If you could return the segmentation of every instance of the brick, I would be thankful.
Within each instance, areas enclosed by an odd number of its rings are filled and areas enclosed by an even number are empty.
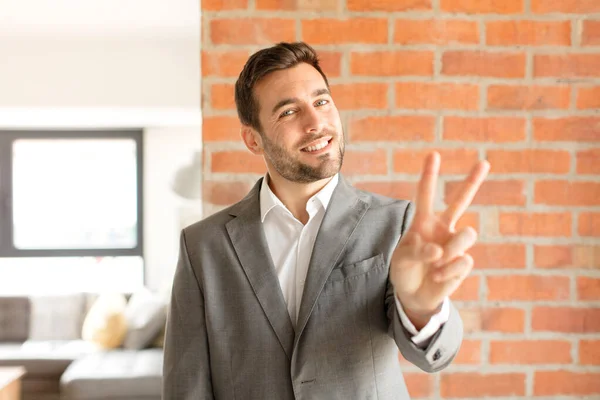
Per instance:
[[[202,11],[215,11],[228,10],[243,9],[247,9],[248,5],[248,0],[202,0],[201,5]]]
[[[533,392],[534,396],[556,396],[560,395],[583,396],[600,394],[600,373],[594,372],[549,371],[534,371],[534,383]]]
[[[534,265],[539,268],[577,268],[600,268],[600,246],[586,245],[534,245]]]
[[[532,330],[537,331],[572,333],[600,333],[600,309],[596,308],[579,308],[557,307],[534,307],[532,314]]]
[[[502,235],[534,236],[557,237],[567,237],[571,236],[571,215],[569,212],[555,213],[539,213],[511,212],[500,212],[499,217],[499,230]]]
[[[437,110],[442,109],[467,110],[477,110],[479,102],[479,91],[477,85],[467,84],[439,83],[402,82],[395,85],[396,108]]]
[[[588,212],[583,212],[579,214],[578,221],[578,231],[579,235],[584,236],[600,236],[600,213]]]
[[[369,0],[347,0],[347,7],[349,11],[369,12],[370,11],[403,11],[430,10],[432,7],[431,0],[375,0],[377,1]]]
[[[488,88],[487,97],[488,109],[511,110],[535,110],[558,109],[568,109],[570,100],[570,86],[518,86],[492,85]]]
[[[577,291],[577,300],[589,301],[600,300],[600,278],[596,278],[583,276],[579,276],[576,281]]]
[[[479,44],[479,28],[476,21],[431,19],[425,20],[400,19],[395,21],[394,36],[394,42],[400,44],[434,44],[438,45],[461,44]]]
[[[341,65],[342,53],[338,52],[319,51],[318,53],[319,63],[321,68],[327,77],[327,78],[338,77],[341,75]]]
[[[531,11],[535,13],[589,13],[600,12],[600,4],[595,0],[563,0],[559,1],[537,0],[531,0]]]
[[[533,118],[533,135],[535,140],[542,141],[566,141],[585,142],[600,141],[600,117],[567,117],[563,118]]]
[[[483,182],[478,191],[473,199],[471,204],[476,205],[525,205],[526,201],[525,192],[525,185],[524,181],[516,180],[512,180],[494,181],[488,180]],[[449,205],[453,202],[456,191],[463,187],[463,181],[452,181],[445,184],[444,202]]]
[[[236,110],[234,95],[234,85],[226,83],[216,83],[211,85],[211,106],[213,109],[230,110]]]
[[[557,77],[566,78],[589,77],[596,77],[600,76],[600,54],[550,54],[548,55],[538,54],[534,56],[534,64],[533,73],[534,77]]]
[[[388,29],[388,24],[387,19],[381,18],[369,18],[339,19],[322,19],[302,20],[302,40],[312,44],[312,45],[323,44],[331,45],[336,44],[358,43],[375,44],[383,44],[387,43]]]
[[[480,276],[473,275],[466,278],[461,284],[455,292],[450,296],[453,301],[479,301]]]
[[[526,265],[526,256],[525,245],[514,243],[504,243],[498,244],[484,243],[478,242],[468,251],[474,260],[474,269],[523,269]]]
[[[204,200],[211,204],[223,206],[226,205],[231,205],[245,197],[251,187],[250,185],[244,182],[234,181],[221,182],[217,181],[203,181],[203,196]]]
[[[211,116],[213,117],[204,116],[202,123],[202,138],[204,142],[223,141],[241,141],[240,132],[241,125],[237,117],[219,116]]]
[[[239,76],[249,56],[248,51],[202,51],[201,59],[202,67],[202,76],[235,77]]]
[[[464,323],[465,332],[478,332],[482,331],[491,332],[516,333],[521,333],[524,331],[525,317],[525,311],[522,309],[504,307],[504,308],[468,309],[461,309],[459,312]]]
[[[432,392],[433,388],[433,380],[431,376],[425,374],[419,373],[402,373],[411,399],[426,398],[430,396]]]
[[[571,342],[562,340],[527,340],[517,341],[501,340],[503,341],[492,340],[490,343],[490,352],[489,359],[491,364],[525,365],[536,364],[568,364],[572,362],[571,351]]]
[[[255,44],[270,45],[273,43],[283,41],[291,42],[295,40],[295,20],[291,19],[269,18],[232,18],[230,19],[214,19],[210,21],[210,35],[211,39],[214,44]]]
[[[332,85],[331,90],[336,107],[340,110],[363,109],[384,109],[388,107],[387,97],[388,85],[384,83],[354,83],[350,84],[342,84]]]
[[[375,116],[350,119],[348,136],[352,142],[361,141],[419,141],[432,142],[434,139],[435,122],[435,117],[431,116]]]
[[[510,275],[506,276],[487,276],[487,280],[488,294],[487,299],[491,301],[533,301],[556,300],[565,300],[569,299],[570,291],[570,278],[562,276],[535,276]]]
[[[410,200],[414,198],[416,187],[416,182],[396,181],[365,181],[361,182],[357,182],[353,185],[359,189],[375,193],[397,199],[403,199]]]
[[[479,14],[482,13],[507,14],[512,14],[524,12],[524,0],[505,0],[501,1],[493,0],[480,0],[476,1],[468,0],[441,0],[440,6],[442,11],[446,12],[459,13]]]
[[[440,174],[467,174],[479,159],[478,151],[475,149],[437,149],[399,149],[394,151],[394,172],[398,173],[413,174],[420,174],[422,170],[424,160],[428,154],[435,150],[441,155]]]
[[[528,149],[526,150],[488,150],[486,159],[490,162],[492,174],[497,173],[546,173],[565,174],[569,172],[570,168],[570,154],[568,151],[558,150]]]
[[[321,0],[317,1],[313,0],[256,0],[256,9],[259,10],[288,11],[336,11],[338,8],[338,0]]]
[[[352,75],[359,76],[433,76],[433,52],[429,51],[376,51],[374,52],[352,52],[350,62],[350,71]]]
[[[600,174],[600,148],[595,148],[593,149],[578,151],[576,155],[577,162],[576,167],[576,172],[579,174],[591,174],[596,175]]]
[[[474,372],[462,372],[460,373],[447,373],[441,375],[440,389],[442,398],[477,398],[503,396],[525,396],[525,373],[491,373],[485,374]]]
[[[263,158],[246,151],[222,151],[218,152],[213,152],[211,158],[211,172],[234,173],[253,173],[262,174],[266,172],[266,167]]]
[[[600,20],[587,20],[583,22],[583,27],[581,40],[581,44],[585,46],[595,46],[600,45]]]
[[[481,347],[481,340],[472,340],[464,339],[461,344],[460,349],[453,361],[453,364],[458,365],[477,365],[481,363],[482,354]]]
[[[442,74],[453,76],[476,76],[506,78],[521,78],[525,76],[525,67],[526,59],[524,53],[507,53],[463,50],[457,51],[446,51],[442,56]]]
[[[548,205],[577,206],[589,206],[600,205],[600,183],[596,182],[574,182],[554,180],[539,180],[535,182],[534,193],[534,203]]]
[[[579,344],[579,364],[584,365],[600,365],[600,340],[588,340],[582,339]]]
[[[540,45],[557,46],[567,46],[571,44],[571,26],[570,21],[526,21],[522,20],[518,21],[489,21],[486,25],[486,33],[487,45],[512,46],[521,45],[542,46]]]
[[[524,118],[501,117],[480,118],[476,117],[444,117],[443,130],[443,139],[470,142],[487,142],[498,143],[517,142],[525,140],[526,136],[526,124]]]
[[[387,151],[384,149],[379,149],[372,151],[360,151],[346,150],[343,162],[342,172],[347,175],[367,174],[370,175],[383,175],[387,174]]]
[[[576,104],[577,108],[582,110],[593,109],[600,109],[600,86],[594,86],[592,87],[582,87],[578,89],[577,94],[577,99]]]

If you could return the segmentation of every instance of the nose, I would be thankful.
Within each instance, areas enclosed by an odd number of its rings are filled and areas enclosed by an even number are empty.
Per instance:
[[[305,133],[310,133],[312,134],[321,132],[323,129],[325,124],[325,120],[324,116],[320,113],[313,107],[307,107],[305,112],[303,114],[303,121],[304,129]]]

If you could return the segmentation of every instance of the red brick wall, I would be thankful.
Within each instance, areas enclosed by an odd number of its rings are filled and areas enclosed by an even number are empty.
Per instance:
[[[208,214],[239,199],[265,170],[262,161],[246,151],[239,138],[232,86],[247,56],[271,42],[305,40],[320,51],[349,140],[343,171],[360,187],[398,197],[411,197],[425,150],[436,148],[443,154],[439,209],[454,184],[475,160],[486,158],[492,163],[491,173],[462,224],[470,224],[480,231],[480,244],[472,251],[477,267],[454,297],[467,327],[464,346],[453,366],[440,374],[426,375],[407,365],[407,378],[413,397],[430,399],[526,396],[563,397],[600,396],[600,0],[203,0],[202,73],[205,207]]]

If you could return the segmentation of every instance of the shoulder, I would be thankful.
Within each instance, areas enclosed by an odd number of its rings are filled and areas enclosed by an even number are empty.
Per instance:
[[[237,205],[232,205],[188,226],[183,229],[183,233],[186,238],[199,238],[205,236],[213,236],[216,232],[221,232],[225,229],[225,225],[234,218],[231,214],[231,210]]]
[[[413,201],[406,199],[399,199],[390,197],[353,187],[357,192],[361,198],[369,204],[370,210],[400,214],[410,213],[414,207]]]

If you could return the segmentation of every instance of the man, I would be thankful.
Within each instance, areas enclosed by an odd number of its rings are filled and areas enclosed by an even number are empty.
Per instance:
[[[243,141],[251,152],[264,158],[268,172],[242,201],[183,230],[181,237],[181,252],[175,275],[165,341],[163,399],[409,399],[397,357],[398,347],[405,358],[425,371],[434,372],[446,367],[457,353],[462,339],[462,320],[448,299],[469,273],[474,262],[466,252],[475,242],[477,233],[469,227],[456,233],[454,225],[471,201],[490,167],[485,161],[476,164],[455,199],[444,213],[437,217],[432,206],[440,161],[437,152],[427,157],[414,204],[356,190],[339,174],[344,152],[344,138],[339,114],[314,50],[304,43],[281,43],[252,55],[237,80],[235,91]]]

